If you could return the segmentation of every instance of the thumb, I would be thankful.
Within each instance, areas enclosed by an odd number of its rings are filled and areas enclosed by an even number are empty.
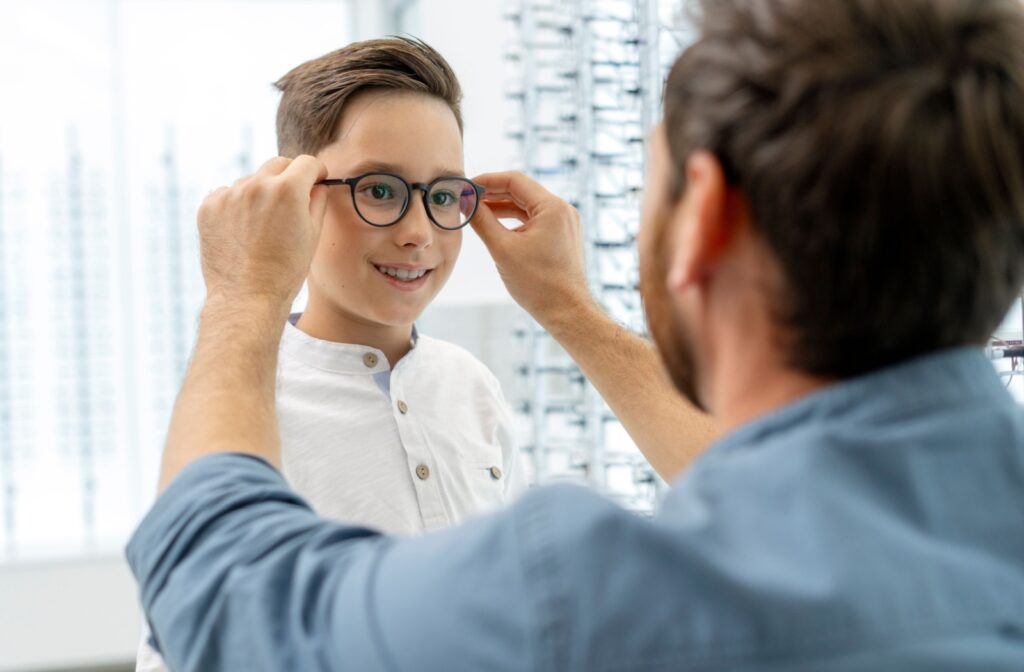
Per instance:
[[[497,218],[486,202],[480,200],[477,210],[470,222],[471,226],[484,243],[493,258],[505,237],[512,234]]]

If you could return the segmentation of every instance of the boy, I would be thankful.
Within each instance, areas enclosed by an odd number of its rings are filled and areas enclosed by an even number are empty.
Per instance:
[[[298,66],[276,83],[283,94],[276,119],[280,155],[314,154],[328,166],[330,190],[322,234],[307,283],[309,296],[306,308],[286,325],[279,354],[277,403],[284,475],[320,514],[396,534],[414,534],[446,526],[501,505],[526,486],[512,434],[511,419],[495,376],[461,348],[417,334],[413,324],[448,279],[461,247],[462,227],[473,214],[480,191],[464,177],[459,84],[449,65],[433,48],[414,40],[391,38],[356,43]],[[137,670],[165,669],[146,636],[139,652]]]

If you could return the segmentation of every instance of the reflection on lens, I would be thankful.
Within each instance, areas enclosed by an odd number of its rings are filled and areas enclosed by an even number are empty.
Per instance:
[[[477,194],[472,184],[467,180],[453,178],[436,183],[429,194],[428,201],[434,221],[443,228],[454,229],[460,228],[466,224],[476,208]]]
[[[384,174],[372,174],[364,177],[355,185],[353,191],[355,206],[359,215],[368,222],[375,225],[388,225],[394,223],[401,215],[408,201],[409,195],[407,186],[398,178]]]

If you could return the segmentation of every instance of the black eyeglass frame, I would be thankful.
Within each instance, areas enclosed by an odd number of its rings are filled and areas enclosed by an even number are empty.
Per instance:
[[[478,209],[481,197],[486,191],[484,187],[462,176],[443,176],[436,178],[429,183],[410,183],[401,176],[394,173],[378,171],[371,171],[354,177],[326,179],[316,183],[325,186],[345,185],[349,186],[352,199],[353,208],[359,217],[367,224],[379,228],[394,226],[406,215],[415,190],[421,191],[425,211],[428,217],[435,226],[446,231],[454,231],[462,229],[469,224]],[[399,214],[392,222],[385,224],[376,224],[366,219],[361,212],[356,202],[356,186],[361,180],[373,176],[385,176],[394,178],[404,184],[407,188],[408,195]],[[477,198],[472,212],[467,217],[465,222],[456,227],[448,227],[441,224],[434,218],[428,199],[429,193],[437,184],[447,180],[459,180],[469,184],[474,188]]]

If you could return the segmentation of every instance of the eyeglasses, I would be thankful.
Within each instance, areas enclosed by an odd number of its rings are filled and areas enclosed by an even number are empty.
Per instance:
[[[344,179],[327,179],[317,183],[325,185],[349,185],[354,208],[362,220],[375,227],[387,227],[398,223],[408,211],[413,189],[422,191],[424,206],[430,220],[438,227],[445,230],[458,230],[467,225],[476,212],[484,187],[462,177],[440,177],[429,183],[410,183],[400,176],[392,173],[375,172]]]

